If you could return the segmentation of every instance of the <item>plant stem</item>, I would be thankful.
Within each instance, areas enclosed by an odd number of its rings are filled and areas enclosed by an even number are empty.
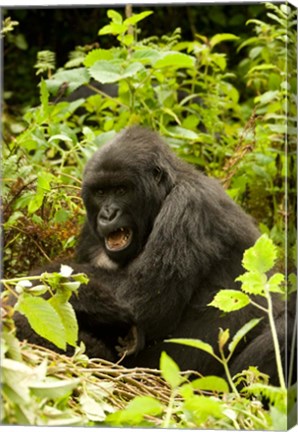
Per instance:
[[[171,417],[173,412],[173,408],[176,395],[176,390],[174,389],[171,394],[168,405],[166,411],[166,415],[163,423],[162,428],[168,429],[170,427]]]
[[[285,382],[282,362],[281,357],[280,348],[278,339],[277,332],[274,320],[273,311],[272,299],[268,288],[265,284],[265,291],[266,297],[268,304],[268,315],[273,341],[275,353],[277,369],[278,374],[279,378],[280,386],[283,390],[286,390],[286,386]]]
[[[229,383],[232,390],[235,394],[235,395],[239,396],[239,394],[237,390],[235,385],[234,384],[228,367],[228,363],[227,362],[224,358],[222,363],[227,377]]]

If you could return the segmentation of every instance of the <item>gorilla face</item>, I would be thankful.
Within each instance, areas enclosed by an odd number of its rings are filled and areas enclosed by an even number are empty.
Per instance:
[[[119,144],[119,138],[97,151],[88,163],[85,170],[82,193],[87,212],[88,222],[108,257],[115,262],[123,265],[138,255],[143,248],[151,231],[156,217],[165,198],[172,186],[166,174],[166,170],[158,165],[158,161],[155,154],[149,159],[145,147],[130,141]],[[130,157],[126,159],[126,155],[132,152],[135,156],[134,160]],[[146,154],[146,162],[142,163],[142,153]],[[132,151],[130,147],[136,147]]]

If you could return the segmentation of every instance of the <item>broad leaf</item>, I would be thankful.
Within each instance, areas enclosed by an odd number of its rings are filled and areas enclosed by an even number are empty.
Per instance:
[[[66,83],[68,88],[69,92],[72,92],[80,86],[89,82],[90,78],[87,68],[82,67],[71,70],[57,72],[51,79],[46,80],[47,86],[50,92],[55,94],[61,86]]]
[[[84,60],[84,65],[87,67],[91,67],[96,61],[103,60],[111,60],[113,57],[112,53],[110,50],[102,49],[95,49],[93,50],[87,54]]]
[[[180,339],[173,339],[165,340],[165,342],[176,343],[188,346],[202,350],[212,355],[214,354],[213,347],[207,343],[204,342],[198,339],[178,338]]]
[[[265,274],[263,274],[256,272],[247,272],[235,279],[238,281],[242,282],[242,286],[241,289],[245,292],[249,294],[260,295],[264,296],[264,286],[267,282],[267,278]]]
[[[16,310],[23,314],[28,320],[31,327],[37,334],[53,343],[59,348],[66,350],[66,338],[64,326],[59,315],[51,304],[44,299],[40,297],[22,296],[16,306]]]
[[[208,376],[194,380],[191,384],[194,389],[199,390],[208,390],[217,392],[228,393],[229,391],[229,387],[226,381],[222,378],[215,376]]]
[[[75,312],[72,306],[69,302],[64,302],[62,295],[57,294],[51,298],[49,302],[53,307],[59,315],[65,330],[66,342],[72,346],[76,346],[78,338],[78,326],[76,317]]]
[[[166,52],[159,60],[158,59],[154,65],[154,68],[158,69],[159,68],[171,67],[176,69],[179,68],[194,68],[195,64],[195,58],[189,55],[177,52],[169,51],[171,52]]]
[[[89,72],[92,78],[102,83],[111,83],[119,81],[121,78],[121,70],[122,72],[121,66],[123,62],[122,60],[100,60],[92,64],[94,65],[89,68]]]
[[[34,383],[30,382],[29,385],[34,394],[43,399],[45,398],[54,400],[56,399],[60,399],[66,396],[72,392],[76,388],[80,382],[79,378],[68,380],[59,380],[51,378],[46,379],[48,380]]]
[[[226,33],[221,33],[223,34],[217,34],[211,38],[210,42],[209,42],[212,49],[215,45],[216,45],[224,41],[228,41],[237,40],[239,39],[239,37],[235,35]]]
[[[242,263],[245,269],[249,271],[256,272],[264,273],[270,270],[274,266],[277,256],[277,252],[276,247],[273,243],[271,239],[264,233],[256,242],[254,246],[245,251]]]
[[[269,291],[272,292],[284,293],[285,291],[284,287],[280,285],[285,281],[285,279],[284,275],[280,273],[276,273],[269,279],[268,283]]]
[[[162,352],[160,360],[160,367],[161,373],[163,377],[172,388],[176,388],[177,387],[181,384],[182,380],[182,379],[178,365],[165,353],[167,352]]]
[[[134,25],[140,21],[144,19],[153,13],[153,11],[146,11],[132,16],[128,18],[124,21],[126,25]]]
[[[246,306],[250,303],[249,297],[245,294],[239,291],[235,290],[230,290],[226,289],[218,292],[215,296],[212,302],[207,305],[212,306],[218,308],[224,312],[228,312],[235,311],[241,309]]]

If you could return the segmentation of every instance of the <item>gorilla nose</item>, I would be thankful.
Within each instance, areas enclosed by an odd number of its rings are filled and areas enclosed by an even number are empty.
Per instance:
[[[104,225],[108,224],[112,222],[116,219],[117,219],[121,212],[119,207],[115,206],[108,206],[110,207],[106,207],[102,208],[99,214],[99,222]]]

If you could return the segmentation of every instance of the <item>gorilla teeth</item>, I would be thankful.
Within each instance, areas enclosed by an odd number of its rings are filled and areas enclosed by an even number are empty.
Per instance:
[[[128,247],[131,242],[132,236],[132,232],[129,228],[123,227],[122,227],[110,233],[109,233],[105,240],[105,243],[108,250],[113,251],[119,251]]]

